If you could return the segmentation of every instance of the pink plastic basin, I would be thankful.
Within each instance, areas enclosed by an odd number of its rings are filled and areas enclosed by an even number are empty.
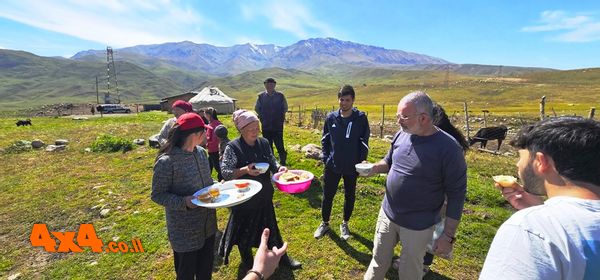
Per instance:
[[[314,176],[311,172],[302,170],[290,170],[288,171],[299,175],[303,173],[307,173],[310,177],[308,179],[292,182],[287,182],[279,181],[279,176],[285,172],[278,172],[273,175],[272,179],[275,183],[276,187],[283,192],[293,194],[297,193],[301,193],[307,190],[310,186]]]

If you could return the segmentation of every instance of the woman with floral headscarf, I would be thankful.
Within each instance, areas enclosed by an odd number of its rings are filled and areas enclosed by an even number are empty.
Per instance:
[[[239,110],[233,113],[233,121],[241,136],[228,143],[225,149],[221,165],[222,176],[227,180],[238,179],[249,179],[259,181],[262,185],[262,189],[248,201],[242,204],[232,207],[228,223],[220,242],[219,255],[224,257],[224,263],[228,265],[228,257],[233,245],[237,245],[239,250],[243,266],[248,269],[252,266],[253,259],[252,254],[252,247],[258,248],[264,228],[269,228],[271,232],[268,243],[269,248],[275,246],[279,247],[283,245],[283,241],[278,226],[272,201],[274,190],[271,180],[271,174],[280,171],[287,171],[286,167],[280,166],[273,155],[269,142],[265,138],[259,137],[260,129],[259,119],[253,111]],[[286,254],[281,259],[280,264],[295,269],[302,267],[300,263],[292,259]],[[258,162],[269,162],[269,170],[262,175],[254,166]]]

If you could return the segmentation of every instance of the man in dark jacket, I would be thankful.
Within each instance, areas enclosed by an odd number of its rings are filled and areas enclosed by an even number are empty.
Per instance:
[[[355,96],[353,87],[345,84],[338,93],[339,110],[329,113],[325,122],[321,141],[325,166],[322,208],[322,222],[314,233],[315,238],[321,238],[329,229],[329,221],[333,201],[340,179],[344,178],[344,220],[340,227],[340,236],[345,240],[350,238],[348,223],[354,207],[357,175],[354,165],[366,159],[368,152],[368,142],[370,134],[369,124],[366,114],[353,107]]]
[[[287,164],[286,160],[287,156],[283,140],[283,127],[285,119],[285,115],[288,110],[287,100],[282,92],[275,91],[276,82],[274,78],[267,78],[264,82],[265,91],[261,92],[258,96],[255,107],[255,110],[260,120],[262,127],[262,133],[264,138],[268,139],[272,150],[275,143],[279,157],[281,165],[286,166]]]

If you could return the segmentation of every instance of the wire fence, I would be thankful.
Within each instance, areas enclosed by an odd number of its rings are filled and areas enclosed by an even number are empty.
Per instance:
[[[523,125],[535,122],[543,118],[559,116],[554,111],[550,114],[546,114],[544,96],[540,103],[540,116],[526,115],[520,113],[507,115],[481,108],[469,108],[466,102],[462,103],[463,111],[446,112],[452,124],[461,130],[466,137],[472,136],[481,128],[503,125],[507,126],[509,135],[515,134],[518,129]],[[334,106],[330,107],[308,106],[299,105],[291,107],[286,116],[286,124],[311,129],[322,129],[325,120],[328,113],[339,109]],[[369,119],[372,136],[383,138],[387,136],[395,134],[399,128],[395,115],[388,112],[386,113],[386,108],[395,108],[396,104],[381,104],[380,109],[365,111]],[[593,119],[595,116],[595,108],[591,107],[585,116],[580,114],[581,116]],[[572,113],[573,117],[578,114]]]

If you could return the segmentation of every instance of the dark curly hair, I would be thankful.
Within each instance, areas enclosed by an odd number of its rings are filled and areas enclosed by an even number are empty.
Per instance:
[[[577,181],[592,184],[600,187],[600,123],[590,119],[586,119],[579,117],[558,117],[543,120],[531,125],[524,126],[510,143],[511,146],[521,149],[525,149],[529,151],[532,157],[538,152],[544,153],[552,158],[559,174],[573,181]]]
[[[469,145],[465,137],[462,132],[451,123],[445,111],[441,105],[434,103],[433,110],[432,109],[433,114],[432,116],[433,124],[442,130],[447,133],[455,139],[464,151],[466,151],[469,149]]]

